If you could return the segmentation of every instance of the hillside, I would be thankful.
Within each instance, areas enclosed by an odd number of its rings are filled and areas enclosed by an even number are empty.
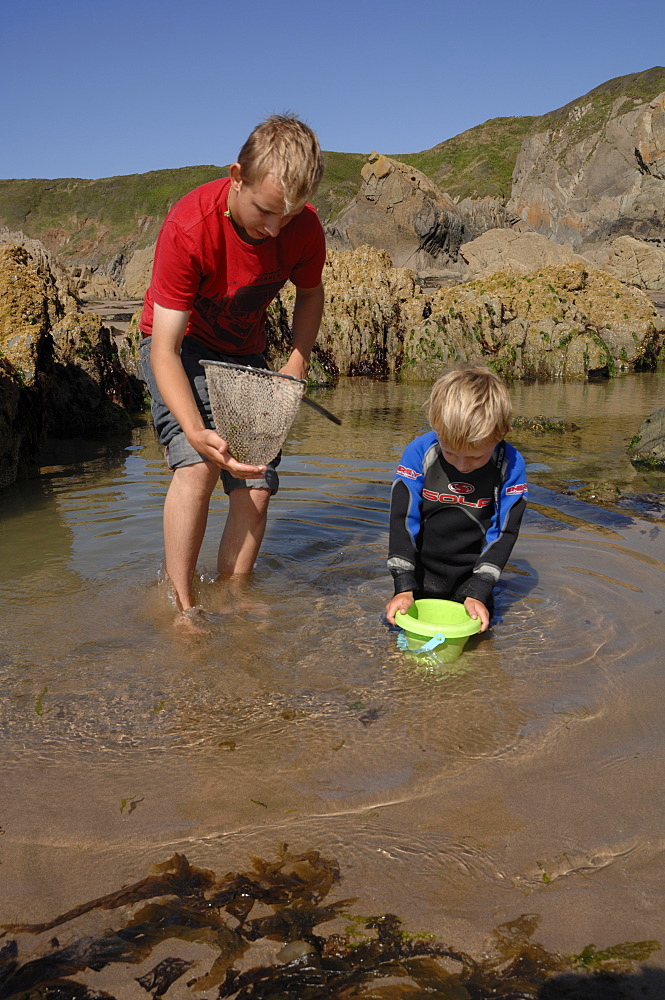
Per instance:
[[[510,197],[512,174],[517,156],[526,135],[530,134],[533,124],[539,119],[532,117],[492,119],[422,152],[410,154],[395,154],[392,158],[411,164],[423,172],[442,190],[456,198],[493,196],[504,199]]]
[[[548,113],[535,120],[536,126],[533,131],[541,131],[558,128],[565,123],[570,127],[571,113],[578,109],[584,109],[584,113],[577,121],[576,127],[571,130],[571,140],[578,141],[605,122],[611,113],[616,115],[631,110],[631,105],[640,104],[653,99],[665,90],[665,67],[654,67],[649,70],[612,79],[602,84],[559,109]]]
[[[131,252],[154,242],[165,214],[177,200],[194,187],[228,174],[228,167],[205,165],[92,180],[73,178],[54,179],[0,180],[0,224],[39,240],[67,262],[96,266],[120,252]],[[314,201],[324,222],[339,213],[353,197],[360,184],[360,170],[365,160],[365,155],[325,152],[326,167],[324,180]]]

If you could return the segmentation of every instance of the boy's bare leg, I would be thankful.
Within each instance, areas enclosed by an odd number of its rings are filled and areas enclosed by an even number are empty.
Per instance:
[[[239,488],[231,491],[229,495],[229,509],[218,553],[218,573],[225,576],[250,573],[254,566],[265,531],[270,491],[266,489]]]
[[[184,611],[194,606],[192,585],[196,564],[206,528],[210,497],[219,477],[219,468],[210,462],[201,462],[194,465],[179,468],[174,471],[165,501],[163,518],[166,571],[173,587],[178,607]]]

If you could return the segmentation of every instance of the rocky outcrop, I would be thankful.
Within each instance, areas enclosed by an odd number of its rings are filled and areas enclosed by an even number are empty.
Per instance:
[[[104,299],[113,300],[124,298],[123,290],[115,279],[86,267],[71,267],[70,272],[70,278],[73,282],[77,298],[82,301],[87,300],[100,300]]]
[[[585,259],[574,252],[571,245],[556,243],[537,233],[529,231],[518,231],[511,229],[492,229],[464,245],[461,250],[461,255],[468,265],[467,278],[471,280],[489,275],[501,270],[508,269],[520,274],[526,274],[550,265],[576,262],[585,263]]]
[[[48,267],[48,257],[34,259],[26,246],[7,244],[0,247],[0,471],[0,485],[6,485],[32,469],[40,445],[46,436],[62,437],[127,430],[131,427],[130,413],[143,407],[143,385],[123,368],[111,333],[94,313],[80,314],[71,297],[60,298],[55,277]]]
[[[77,304],[77,281],[71,270],[60,264],[54,254],[40,242],[27,236],[21,231],[11,231],[6,227],[0,227],[0,248],[9,245],[23,247],[31,258],[36,274],[44,283],[44,287],[47,293],[52,318],[58,311],[61,315],[65,309],[75,309]]]
[[[557,240],[577,245],[594,232],[605,237],[624,234],[659,237],[665,226],[665,92],[647,103],[620,94],[613,99],[599,89],[560,111],[543,117],[543,128],[526,139],[517,158],[509,207],[533,229]]]
[[[321,363],[333,374],[386,376],[396,374],[403,378],[432,381],[449,362],[482,360],[507,377],[558,377],[583,378],[591,374],[612,376],[619,371],[654,367],[662,339],[662,323],[647,295],[577,261],[543,268],[527,275],[508,270],[465,284],[421,292],[412,270],[391,268],[389,255],[368,246],[346,253],[329,252],[324,275],[326,302],[322,327],[315,350]],[[295,290],[288,285],[271,309],[271,332],[274,343],[285,342]]]
[[[440,273],[456,261],[464,233],[464,222],[450,197],[442,193],[426,175],[417,169],[373,152],[362,170],[362,186],[354,201],[327,231],[329,246],[337,250],[355,249],[366,244],[388,251],[395,267],[407,266],[421,273]]]
[[[488,196],[481,198],[466,198],[454,201],[455,208],[462,218],[465,226],[465,241],[471,241],[488,230],[510,228],[517,232],[530,231],[528,226],[506,206],[505,202],[497,198]]]
[[[68,266],[64,264],[38,240],[28,237],[21,231],[11,231],[6,227],[0,227],[0,245],[12,244],[25,247],[38,269],[38,273],[55,286],[59,299],[65,308],[74,308],[81,299],[87,298],[98,299],[123,297],[123,291],[114,279],[101,274],[86,266]]]
[[[582,248],[585,257],[596,266],[623,282],[640,288],[654,290],[665,290],[665,239],[647,242],[628,236],[623,236],[604,244]]]
[[[665,466],[665,408],[661,408],[645,419],[640,426],[637,433],[630,443],[629,450],[630,457],[633,462],[653,467]]]
[[[155,243],[145,248],[135,251],[127,263],[124,270],[124,291],[126,296],[130,298],[143,298],[150,283],[155,249]]]

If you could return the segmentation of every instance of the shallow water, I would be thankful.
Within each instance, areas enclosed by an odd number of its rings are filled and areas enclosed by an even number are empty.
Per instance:
[[[0,780],[0,922],[42,920],[141,877],[175,851],[219,872],[243,866],[249,854],[272,855],[279,840],[338,858],[343,874],[341,895],[358,897],[358,913],[396,912],[413,931],[429,931],[473,952],[496,924],[528,912],[541,915],[540,941],[564,953],[628,940],[665,939],[662,802],[665,781],[662,652],[665,544],[657,509],[643,504],[639,517],[591,506],[549,490],[547,483],[611,478],[642,494],[663,489],[659,475],[636,472],[623,454],[641,419],[661,405],[663,376],[646,374],[599,385],[521,384],[512,387],[516,414],[558,416],[581,424],[577,438],[514,436],[533,469],[530,508],[497,598],[498,619],[490,636],[471,639],[458,663],[438,671],[401,652],[380,615],[390,590],[385,561],[390,481],[403,444],[425,427],[421,409],[427,389],[352,379],[316,397],[345,420],[341,429],[304,409],[293,427],[255,576],[245,587],[222,590],[208,580],[227,501],[216,493],[201,558],[200,600],[210,611],[208,636],[177,631],[168,592],[157,580],[162,553],[161,507],[169,479],[151,428],[138,429],[127,443],[61,445],[50,452],[40,478],[0,493],[3,560],[0,569],[0,718],[2,737]],[[650,964],[665,965],[658,951]]]

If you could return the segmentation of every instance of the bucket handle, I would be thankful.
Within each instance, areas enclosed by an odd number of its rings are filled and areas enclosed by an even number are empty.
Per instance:
[[[397,644],[400,649],[418,653],[425,652],[430,652],[446,641],[446,636],[442,633],[437,633],[430,639],[421,646],[416,648],[409,646],[406,637],[404,633],[400,633],[397,639]]]

